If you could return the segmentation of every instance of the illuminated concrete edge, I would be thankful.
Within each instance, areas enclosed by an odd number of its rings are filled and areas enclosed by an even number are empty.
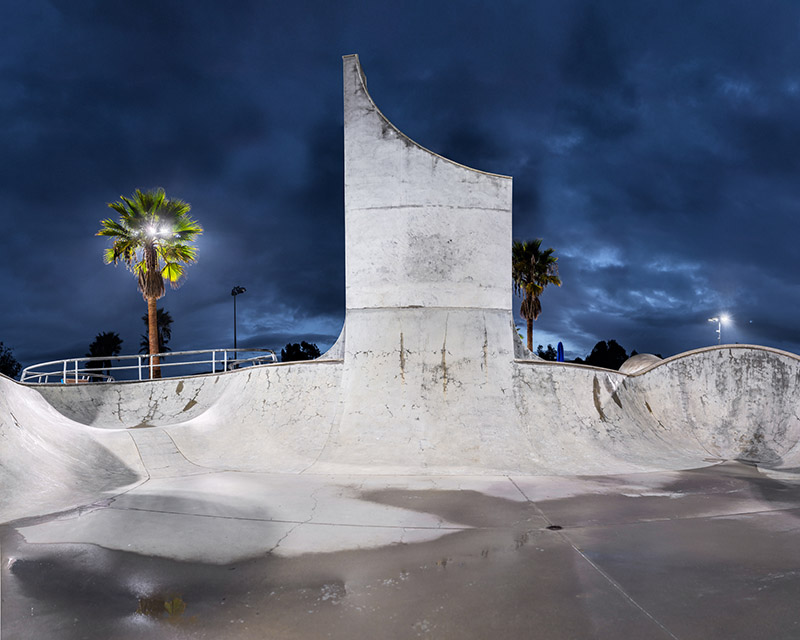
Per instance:
[[[342,336],[320,361],[265,366],[215,375],[137,383],[28,387],[0,376],[0,521],[71,507],[149,480],[224,470],[297,474],[518,475],[606,474],[701,467],[723,459],[740,459],[777,469],[796,468],[800,435],[796,403],[800,374],[800,359],[792,354],[755,346],[721,346],[695,351],[661,361],[643,359],[627,373],[528,359],[513,326],[510,273],[511,179],[460,166],[418,146],[394,128],[371,101],[357,57],[344,58],[347,314]]]

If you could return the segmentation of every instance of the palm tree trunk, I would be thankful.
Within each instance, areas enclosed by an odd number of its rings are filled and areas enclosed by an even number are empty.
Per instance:
[[[533,320],[529,318],[527,320],[527,344],[529,351],[533,352]]]
[[[159,366],[160,362],[159,358],[153,355],[159,353],[158,329],[157,324],[157,303],[156,298],[150,297],[147,298],[148,314],[148,331],[149,349],[151,356],[152,378],[161,378],[161,372]]]

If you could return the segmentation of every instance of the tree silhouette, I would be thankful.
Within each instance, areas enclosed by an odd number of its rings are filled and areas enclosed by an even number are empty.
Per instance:
[[[156,319],[158,342],[158,353],[163,353],[171,351],[167,344],[171,338],[171,325],[173,321],[170,313],[162,308],[157,308]],[[148,335],[144,334],[141,337],[139,353],[144,354],[149,352],[149,340]],[[141,317],[146,327],[149,328],[149,317],[147,313]]]
[[[14,357],[10,348],[4,347],[3,342],[0,342],[0,373],[1,373],[11,378],[15,378],[21,371],[21,365]]]
[[[614,370],[618,370],[621,366],[629,357],[624,348],[613,339],[608,341],[599,341],[585,360],[585,364]]]
[[[537,355],[541,358],[548,361],[557,361],[557,350],[549,343],[546,350],[544,350],[542,345],[538,345],[537,351]]]
[[[303,341],[299,344],[295,343],[288,343],[285,348],[281,350],[281,362],[311,360],[317,358],[321,355],[320,351],[316,344],[310,344]]]
[[[106,375],[110,375],[110,370],[112,365],[110,357],[119,355],[121,351],[122,340],[116,332],[103,332],[98,334],[93,342],[89,345],[89,352],[85,357],[100,358],[108,358],[87,363],[87,369],[94,369],[105,370]]]

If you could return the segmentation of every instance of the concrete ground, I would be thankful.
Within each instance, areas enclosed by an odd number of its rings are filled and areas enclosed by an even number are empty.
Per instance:
[[[800,638],[800,545],[800,484],[796,475],[730,462],[696,470],[609,476],[523,477],[322,476],[218,472],[149,480],[87,506],[57,514],[2,524],[2,639],[271,638],[638,638]]]

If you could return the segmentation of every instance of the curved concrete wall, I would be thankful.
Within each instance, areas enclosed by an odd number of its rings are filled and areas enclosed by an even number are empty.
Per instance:
[[[528,467],[530,447],[519,444],[524,435],[512,401],[513,324],[507,310],[429,309],[382,309],[348,310],[346,325],[346,349],[342,378],[340,414],[325,449],[314,469],[322,472],[343,464],[406,472],[465,468],[504,471]]]
[[[51,407],[38,392],[0,374],[0,520],[9,520],[31,514],[31,505],[36,509],[61,510],[96,500],[105,492],[136,482],[146,473],[141,463],[133,440],[125,433],[114,434],[89,428],[66,418]]]
[[[110,384],[75,385],[33,385],[54,409],[69,419],[84,425],[112,429],[169,425],[179,421],[189,420],[204,413],[224,394],[236,372],[184,378]]]
[[[672,357],[639,374],[629,375],[586,367],[540,363],[518,363],[515,381],[515,395],[521,417],[526,420],[531,437],[539,442],[540,457],[567,473],[585,473],[631,465],[642,469],[699,467],[724,459],[744,460],[776,468],[796,467],[800,440],[797,394],[800,377],[800,357],[764,347],[733,345],[703,349]]]
[[[356,55],[344,57],[344,93],[346,309],[401,307],[467,307],[511,310],[511,242],[512,178],[474,170],[446,159],[411,141],[385,118],[367,92],[366,80]]]
[[[431,332],[426,312],[411,310],[397,318],[398,330],[394,335],[372,334],[374,349],[355,355],[363,366],[349,369],[339,360],[265,366],[202,378],[154,381],[146,384],[64,386],[33,389],[2,378],[0,422],[4,444],[0,452],[5,486],[26,486],[35,493],[78,482],[94,488],[147,476],[135,444],[144,432],[164,431],[187,462],[207,468],[278,472],[347,473],[595,474],[700,467],[725,459],[740,459],[783,470],[800,466],[800,420],[796,401],[800,376],[800,357],[755,346],[712,347],[670,358],[643,373],[631,375],[586,366],[543,362],[513,361],[511,352],[483,351],[494,333],[508,332],[501,313],[487,314],[483,324],[474,326],[470,313],[447,312],[447,336]],[[372,315],[389,312],[369,310],[347,329],[370,333]],[[396,384],[393,397],[380,391],[390,379]],[[187,389],[198,404],[184,412]],[[70,411],[90,398],[91,412]],[[127,402],[119,402],[115,390],[121,389]],[[62,415],[71,412],[85,424]],[[58,413],[42,396],[59,406]],[[471,402],[479,396],[486,405]]]

